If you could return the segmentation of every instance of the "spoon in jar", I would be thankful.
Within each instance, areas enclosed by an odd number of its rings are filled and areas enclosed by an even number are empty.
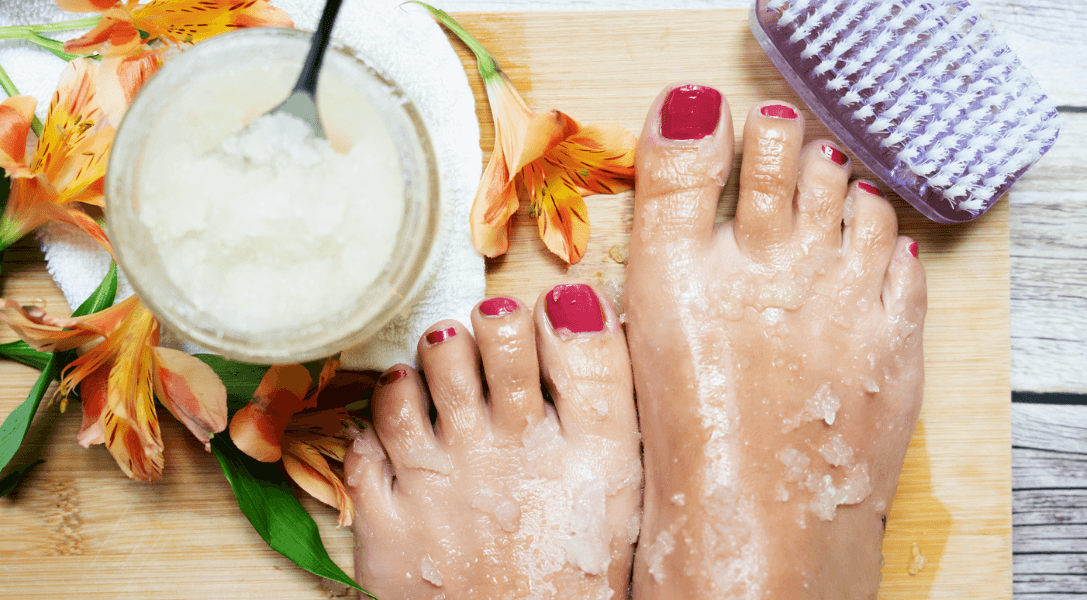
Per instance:
[[[313,35],[309,51],[296,84],[288,98],[267,114],[287,114],[300,119],[307,123],[311,129],[315,138],[325,139],[326,135],[321,125],[316,103],[316,90],[318,75],[331,34],[342,0],[327,0],[324,7],[317,29]]]

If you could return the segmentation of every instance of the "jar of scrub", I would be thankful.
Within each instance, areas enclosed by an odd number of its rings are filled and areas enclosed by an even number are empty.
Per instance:
[[[119,264],[138,295],[162,323],[197,345],[231,358],[260,363],[297,362],[327,356],[367,340],[404,307],[418,289],[439,228],[440,208],[439,179],[435,156],[420,114],[397,84],[345,49],[330,48],[321,70],[317,96],[319,113],[329,140],[314,139],[301,121],[288,117],[261,117],[288,96],[309,47],[309,36],[296,30],[243,29],[205,41],[169,60],[139,91],[117,132],[106,176],[106,222]]]

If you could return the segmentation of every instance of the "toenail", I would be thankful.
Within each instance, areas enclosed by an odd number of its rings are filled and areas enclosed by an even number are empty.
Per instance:
[[[919,247],[916,242],[912,242],[908,247],[909,252],[916,258],[919,256]]]
[[[845,165],[848,159],[844,153],[835,147],[828,144],[821,145],[821,152],[824,157],[841,166]]]
[[[407,371],[403,369],[396,370],[387,372],[380,376],[377,382],[381,385],[387,385],[400,380],[407,376]]]
[[[546,296],[546,313],[553,328],[558,334],[566,333],[575,334],[600,332],[604,330],[604,317],[600,302],[591,287],[583,284],[565,284],[554,287]]]
[[[513,312],[517,310],[518,306],[516,301],[512,299],[504,297],[497,297],[486,300],[480,304],[479,309],[481,314],[490,317],[496,317],[505,315]]]
[[[685,85],[673,89],[668,95],[662,108],[660,133],[663,137],[673,140],[697,140],[712,134],[716,129],[719,121],[722,96],[720,92],[713,88],[697,85]]]
[[[783,105],[768,105],[763,107],[759,110],[763,116],[788,119],[794,119],[798,118],[798,113],[791,107]]]
[[[883,197],[884,195],[880,189],[873,185],[867,182],[863,181],[857,181],[857,187],[863,191],[870,194],[877,195]]]
[[[444,329],[433,331],[429,333],[424,337],[428,345],[432,346],[447,340],[455,336],[457,331],[452,326]]]

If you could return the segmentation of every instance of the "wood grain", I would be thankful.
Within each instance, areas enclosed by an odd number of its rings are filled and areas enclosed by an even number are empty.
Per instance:
[[[882,598],[1011,598],[1009,397],[1008,202],[970,225],[952,228],[934,226],[895,199],[903,233],[917,238],[928,272],[930,308],[926,329],[926,393],[921,425],[910,449],[888,529]],[[231,597],[322,598],[340,594],[268,549],[240,514],[214,461],[173,421],[165,417],[166,480],[153,486],[126,480],[101,446],[85,451],[73,443],[80,416],[48,410],[39,415],[21,459],[46,458],[14,498],[0,500],[0,516],[5,542],[0,549],[0,597],[215,598]],[[495,54],[532,107],[559,107],[584,122],[617,121],[637,133],[651,100],[668,81],[694,79],[718,86],[728,94],[738,132],[749,107],[763,98],[783,98],[802,105],[748,34],[745,11],[661,11],[636,13],[459,14],[455,16]],[[613,258],[629,237],[632,197],[595,196],[588,200],[593,233],[585,260],[569,269],[546,253],[524,207],[518,215],[509,255],[488,263],[488,292],[515,295],[530,303],[553,283],[579,278],[620,288],[625,268]],[[31,246],[10,254],[4,263],[3,293],[24,301],[62,302]],[[35,375],[32,369],[0,362],[0,414],[6,414],[22,400]],[[308,501],[336,561],[350,572],[351,535],[335,528],[333,512]],[[473,66],[469,70],[483,127],[483,148],[489,151],[494,134]],[[721,206],[721,219],[732,213],[736,189],[733,177]],[[927,558],[927,566],[913,576],[906,569],[916,550]],[[829,135],[808,111],[809,138]]]

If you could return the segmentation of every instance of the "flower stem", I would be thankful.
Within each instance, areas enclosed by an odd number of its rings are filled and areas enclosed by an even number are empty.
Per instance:
[[[59,22],[35,25],[18,25],[14,26],[0,27],[0,39],[5,39],[19,37],[23,34],[73,30],[78,29],[85,29],[94,27],[100,20],[102,16],[95,16],[81,19]],[[9,35],[9,32],[18,32],[19,35]]]
[[[20,93],[1,65],[0,68],[0,86],[9,97]],[[43,125],[36,115],[32,118],[32,128],[35,134],[40,137],[43,129]]]
[[[455,34],[473,53],[477,60],[477,68],[482,78],[486,81],[493,77],[499,68],[495,60],[481,43],[448,14],[442,10],[438,9],[418,0],[408,0],[410,2],[421,6],[427,10],[444,26]]]

